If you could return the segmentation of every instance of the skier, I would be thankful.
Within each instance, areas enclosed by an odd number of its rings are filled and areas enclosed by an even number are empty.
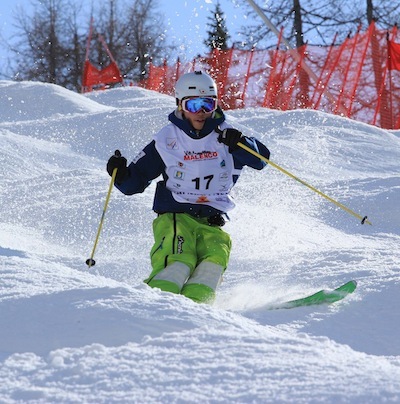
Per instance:
[[[210,76],[200,71],[183,74],[176,83],[175,92],[177,107],[168,117],[170,123],[159,131],[148,145],[127,165],[127,159],[118,151],[108,160],[107,169],[110,176],[117,167],[115,185],[123,194],[130,195],[143,192],[152,180],[162,175],[163,179],[157,183],[153,207],[158,216],[153,222],[154,244],[150,253],[152,271],[145,281],[148,285],[166,291],[183,295],[197,302],[210,303],[214,300],[216,290],[227,267],[231,248],[231,237],[221,228],[225,223],[226,213],[235,206],[229,193],[239,177],[242,168],[247,165],[260,171],[266,164],[237,145],[239,141],[269,159],[270,151],[256,139],[244,136],[225,122],[225,116],[218,104],[216,84]]]

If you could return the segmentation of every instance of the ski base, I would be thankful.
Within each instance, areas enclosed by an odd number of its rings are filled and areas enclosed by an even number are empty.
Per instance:
[[[315,305],[330,304],[344,299],[347,295],[351,294],[355,290],[357,286],[357,282],[353,280],[348,282],[333,290],[321,290],[313,294],[306,297],[285,302],[275,305],[268,307],[270,309],[289,309],[297,307],[302,307]]]

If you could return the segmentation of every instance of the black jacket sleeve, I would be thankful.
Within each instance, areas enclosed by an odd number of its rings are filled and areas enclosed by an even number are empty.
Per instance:
[[[260,170],[266,166],[266,162],[265,162],[239,146],[237,149],[232,152],[234,159],[236,168],[241,168],[244,166],[249,166],[255,169]],[[252,137],[244,137],[245,145],[267,159],[270,157],[270,152],[268,148],[256,139]]]
[[[122,192],[127,195],[130,195],[143,192],[150,184],[152,180],[153,180],[162,174],[164,170],[164,164],[160,156],[155,147],[155,142],[153,141],[146,146],[130,164],[128,167],[128,174],[123,182],[114,185]]]

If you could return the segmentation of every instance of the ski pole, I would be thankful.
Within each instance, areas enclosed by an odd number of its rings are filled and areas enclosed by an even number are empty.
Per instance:
[[[89,258],[85,261],[89,268],[95,265],[95,260],[93,259],[98,242],[101,231],[103,224],[111,193],[115,180],[118,168],[114,168],[111,179],[108,191],[103,210],[102,214],[94,244],[90,258]],[[116,149],[115,154],[115,155],[119,156],[122,154],[117,150]]]
[[[335,200],[299,178],[270,160],[261,155],[249,147],[239,141],[238,146],[262,160],[280,171],[293,179],[304,185],[310,189],[350,214],[361,220],[361,224],[366,224],[372,225],[372,223],[367,219],[367,215],[363,217],[341,203]]]

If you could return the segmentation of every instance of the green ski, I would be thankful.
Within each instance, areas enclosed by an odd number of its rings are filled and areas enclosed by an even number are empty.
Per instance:
[[[343,299],[344,298],[355,290],[357,285],[356,281],[352,280],[333,290],[321,290],[311,295],[298,299],[285,302],[269,307],[269,309],[288,309],[298,307],[308,306],[315,305],[330,304]]]

